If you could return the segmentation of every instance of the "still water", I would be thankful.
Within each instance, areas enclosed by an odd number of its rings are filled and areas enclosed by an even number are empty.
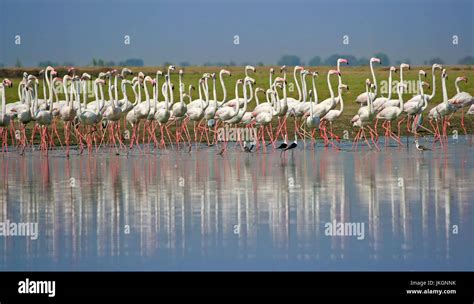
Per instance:
[[[0,158],[0,222],[38,223],[38,236],[36,240],[26,236],[0,236],[0,270],[474,270],[473,252],[474,164],[472,147],[463,138],[446,149],[419,154],[413,146],[383,149],[379,152],[365,150],[348,152],[318,147],[314,150],[300,147],[281,158],[279,152],[259,153],[245,153],[232,149],[222,157],[216,154],[216,148],[200,148],[189,152],[164,151],[115,156],[105,152],[90,156],[73,155],[67,160],[61,151],[51,153],[48,158],[35,151],[23,157],[10,153]],[[327,223],[357,223],[364,226],[364,235],[328,236]]]

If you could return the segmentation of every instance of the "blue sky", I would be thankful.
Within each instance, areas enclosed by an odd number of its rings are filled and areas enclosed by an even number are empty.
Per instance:
[[[59,62],[71,61],[77,65],[89,64],[93,58],[118,61],[128,58],[142,58],[146,65],[156,65],[168,61],[177,63],[187,61],[196,64],[221,61],[276,63],[280,56],[286,54],[296,54],[306,61],[316,55],[324,58],[335,53],[367,57],[380,51],[388,54],[392,61],[409,58],[415,65],[433,57],[440,57],[447,63],[456,63],[459,58],[474,54],[474,0],[382,0],[299,0],[293,1],[271,0],[204,0],[200,1],[178,0],[111,0],[107,1],[77,0],[73,1],[45,0],[0,0],[0,64],[13,65],[18,57],[25,66],[36,66],[39,61],[48,60]],[[14,35],[21,35],[21,45],[14,45]],[[342,35],[349,35],[349,45],[342,45]],[[459,35],[459,45],[452,45],[452,35]],[[130,35],[130,45],[124,45],[124,35]],[[234,45],[234,35],[239,35],[240,45]]]

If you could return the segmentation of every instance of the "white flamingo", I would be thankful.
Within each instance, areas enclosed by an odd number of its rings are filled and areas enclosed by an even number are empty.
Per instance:
[[[370,92],[371,96],[370,96],[372,100],[376,100],[375,99],[377,95],[377,91],[378,87],[373,65],[374,62],[381,64],[381,60],[378,58],[372,57],[369,62],[372,77],[372,81],[373,81],[372,85],[374,85],[374,93]],[[368,92],[364,92],[357,96],[355,101],[360,105],[366,105],[368,102]]]

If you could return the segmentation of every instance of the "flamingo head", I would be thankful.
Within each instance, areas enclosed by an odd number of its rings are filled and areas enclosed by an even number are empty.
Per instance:
[[[272,74],[273,76],[274,72],[274,68],[270,68],[270,74]]]
[[[67,73],[70,74],[75,72],[76,71],[75,67],[70,67],[69,69],[68,67]]]
[[[381,60],[379,58],[373,57],[369,60],[372,62],[376,62],[380,64],[382,64]]]
[[[58,74],[56,70],[52,69],[51,71],[51,75],[53,76],[57,76],[57,74]]]
[[[422,80],[421,85],[428,88],[429,90],[430,88],[430,84],[428,82],[424,81],[423,82]]]
[[[400,70],[406,68],[409,70],[410,70],[410,65],[405,63],[401,63],[400,66]]]
[[[344,63],[348,65],[349,63],[347,59],[343,58],[339,58],[337,61],[339,62],[337,63]]]
[[[257,95],[258,92],[262,92],[265,93],[265,90],[263,88],[257,87],[255,91]]]
[[[38,74],[40,76],[44,75],[45,71],[45,69],[43,69],[39,71]],[[24,75],[26,73],[25,71]]]
[[[365,82],[366,84],[366,86],[371,86],[372,84],[370,80],[370,79],[367,78]]]
[[[443,69],[442,72],[442,78],[447,79],[448,77],[448,75],[446,69]]]
[[[246,78],[245,76],[245,80],[244,78],[245,83],[251,83],[253,85],[257,84],[256,83],[255,79],[248,76]]]
[[[456,79],[456,83],[457,82],[463,81],[467,83],[468,81],[467,77],[461,76],[462,77],[457,77]]]
[[[280,68],[280,72],[286,71],[287,69],[286,65],[284,65]]]
[[[238,79],[236,82],[238,85],[243,84],[243,80],[242,79]]]
[[[156,74],[158,76],[164,75],[162,74],[164,73],[160,70],[158,70]]]
[[[183,69],[180,69],[179,71],[179,75],[182,76],[184,73]]]
[[[312,74],[313,77],[318,77],[319,75],[320,74],[316,71],[313,71]]]
[[[274,82],[277,83],[285,83],[286,85],[286,80],[282,77],[279,77],[275,78]]]
[[[81,80],[89,80],[91,79],[91,75],[87,73],[83,73],[81,77]]]
[[[256,72],[256,68],[254,66],[248,65],[245,67],[245,71],[249,71],[250,70],[255,73]]]
[[[168,67],[168,71],[175,71],[176,69],[177,68],[173,65],[171,65]]]
[[[329,75],[338,74],[336,75],[341,76],[341,73],[339,71],[335,70],[329,70],[328,73]]]
[[[220,71],[221,76],[224,75],[231,76],[231,72],[227,70],[223,69]]]
[[[99,85],[105,85],[106,83],[107,82],[103,79],[99,78],[98,77],[95,81],[96,84]]]
[[[421,75],[425,77],[427,76],[427,74],[424,70],[420,70],[419,73],[419,75]]]
[[[391,72],[395,72],[396,73],[397,72],[397,68],[393,66],[391,66],[390,69]]]
[[[341,91],[344,90],[349,91],[349,86],[345,84],[341,83],[339,86],[339,88]]]
[[[299,65],[295,66],[294,70],[295,68],[295,71],[300,71],[305,69],[301,66],[297,66]]]
[[[190,84],[189,89],[191,91],[195,90],[195,88],[192,84],[191,86]]]
[[[13,85],[13,82],[10,80],[6,78],[6,79],[3,80],[3,85],[6,87],[10,87],[10,89]]]
[[[216,73],[211,73],[210,76],[214,81],[216,78]]]
[[[123,68],[121,72],[121,75],[124,77],[126,77],[126,75],[131,75],[133,74],[132,70],[131,70],[127,68]]]
[[[436,64],[433,64],[432,69],[435,70],[433,69],[438,69],[443,70],[443,66],[440,64],[434,63]]]

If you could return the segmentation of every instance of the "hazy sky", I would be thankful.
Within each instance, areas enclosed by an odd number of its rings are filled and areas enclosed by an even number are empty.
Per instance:
[[[316,55],[323,58],[335,53],[367,57],[379,51],[387,53],[394,62],[399,59],[410,58],[412,63],[420,63],[433,57],[440,57],[447,63],[456,63],[459,58],[474,54],[474,0],[386,0],[382,1],[370,0],[219,0],[192,1],[188,0],[111,0],[107,1],[77,0],[0,0],[0,64],[13,65],[18,57],[25,66],[36,66],[39,61],[48,60],[61,63],[69,60],[77,65],[89,64],[93,58],[118,61],[128,58],[142,58],[146,65],[157,65],[167,61],[178,63],[186,60],[193,64],[222,61],[275,63],[282,54],[296,54],[306,61]],[[452,45],[452,35],[459,35],[459,45]],[[21,35],[21,45],[15,45],[15,35]],[[124,35],[130,35],[130,45],[124,45]],[[349,35],[349,45],[343,45],[343,35]],[[234,45],[234,35],[239,35],[240,45]]]

